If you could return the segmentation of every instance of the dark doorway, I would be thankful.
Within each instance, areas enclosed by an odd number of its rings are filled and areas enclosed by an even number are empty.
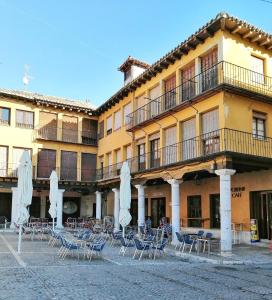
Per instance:
[[[29,208],[29,211],[30,217],[40,218],[40,214],[41,202],[40,197],[32,197],[32,202]]]
[[[211,194],[210,197],[210,228],[220,229],[220,194]]]
[[[162,217],[166,217],[166,201],[165,197],[163,198],[152,198],[151,201],[151,211],[152,227],[155,228],[159,226],[160,225],[160,221]]]
[[[131,206],[130,213],[132,217],[131,223],[129,223],[133,226],[137,226],[138,224],[138,199],[132,199],[131,202]],[[148,214],[148,198],[145,198],[145,219],[147,218]]]
[[[93,203],[93,212],[92,217],[95,218],[96,218],[96,203]]]
[[[11,218],[12,200],[12,194],[8,193],[0,193],[0,216],[5,216],[10,222]]]
[[[251,192],[250,195],[250,217],[253,219],[257,219],[258,223],[259,235],[260,239],[267,239],[271,240],[272,238],[272,191],[264,191],[262,192]]]

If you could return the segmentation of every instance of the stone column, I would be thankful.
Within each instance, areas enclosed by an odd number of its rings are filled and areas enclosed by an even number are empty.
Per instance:
[[[63,194],[65,190],[63,189],[59,189],[58,192],[59,194],[57,204],[57,221],[56,228],[58,229],[62,229],[63,227]]]
[[[116,230],[120,230],[119,216],[120,206],[120,192],[118,188],[113,188],[112,190],[114,193],[114,229]]]
[[[17,187],[13,187],[11,188],[12,192],[12,200],[11,217],[11,223],[10,227],[11,229],[15,229],[15,227],[14,223],[16,223],[18,218],[18,189]]]
[[[95,192],[96,196],[96,219],[101,220],[102,202],[102,193],[99,191],[97,191]]]
[[[180,232],[180,192],[179,187],[180,181],[179,181],[175,179],[171,179],[166,181],[171,185],[171,192],[172,212],[172,244],[174,244],[174,246],[177,242],[176,232]]]
[[[45,218],[46,214],[46,196],[41,196],[40,199],[40,216],[41,218]]]
[[[136,190],[137,188],[138,194],[138,227],[146,225],[145,224],[145,194],[144,192],[145,186],[144,186],[140,184],[139,185],[135,185]]]
[[[231,176],[235,174],[236,171],[231,169],[222,169],[214,171],[220,178],[220,203],[221,231],[221,254],[224,255],[231,254],[232,250],[232,241],[231,218]]]

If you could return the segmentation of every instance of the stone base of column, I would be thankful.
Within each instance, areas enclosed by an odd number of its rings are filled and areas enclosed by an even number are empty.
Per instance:
[[[220,253],[222,257],[229,257],[233,256],[233,255],[232,251],[221,251],[221,253]]]

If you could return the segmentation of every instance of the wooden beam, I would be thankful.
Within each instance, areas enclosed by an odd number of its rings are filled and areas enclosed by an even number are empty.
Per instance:
[[[268,50],[272,49],[272,45],[271,45],[267,47]]]
[[[196,46],[189,42],[186,43],[188,44],[186,44],[189,49],[191,49],[195,50],[196,48]]]
[[[158,65],[153,68],[159,72],[161,72],[163,69]]]
[[[163,68],[167,68],[169,65],[170,64],[165,61],[161,61],[160,64]]]
[[[262,35],[258,34],[260,35],[258,35],[250,40],[252,41],[250,42],[255,42],[261,39],[262,37]]]
[[[204,39],[198,36],[196,36],[192,39],[195,40],[197,43],[202,44],[206,41]]]
[[[179,53],[177,53],[176,51],[172,54],[176,59],[180,59],[182,55]]]
[[[248,32],[243,35],[244,40],[245,39],[249,37],[253,32],[249,30]]]
[[[166,61],[170,63],[168,64],[174,64],[175,60],[170,57],[168,57],[167,56]]]
[[[260,43],[259,46],[263,46],[269,43],[270,43],[271,40],[270,39],[266,39],[266,40]]]
[[[232,34],[239,33],[239,32],[242,27],[241,25],[237,26],[231,31]]]
[[[202,32],[205,34],[209,36],[209,37],[213,37],[214,35],[214,31],[213,33],[210,29],[206,29]]]

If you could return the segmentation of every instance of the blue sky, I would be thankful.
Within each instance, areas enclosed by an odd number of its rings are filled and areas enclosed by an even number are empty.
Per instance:
[[[5,88],[24,89],[22,81],[24,70],[24,65],[30,65],[30,75],[34,77],[28,86],[28,90],[46,94],[85,100],[89,99],[93,104],[98,105],[105,101],[123,85],[123,76],[116,68],[130,55],[150,63],[154,62],[185,39],[221,11],[226,11],[259,27],[268,32],[272,33],[272,0],[241,0],[192,0],[188,1],[178,0],[139,0],[135,1],[123,0],[45,0],[41,1],[33,0],[0,0],[0,9],[1,13],[0,24],[0,86]]]

